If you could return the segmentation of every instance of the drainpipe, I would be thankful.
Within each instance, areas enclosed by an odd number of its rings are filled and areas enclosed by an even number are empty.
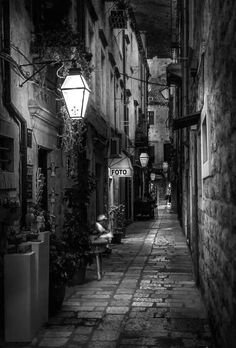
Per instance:
[[[3,78],[4,94],[3,99],[4,105],[9,114],[17,124],[20,129],[20,154],[21,172],[20,185],[21,207],[21,225],[25,225],[25,216],[27,212],[27,192],[26,188],[27,170],[27,122],[14,105],[13,105],[11,97],[11,67],[9,61],[3,60],[4,67],[3,72]],[[4,41],[4,49],[7,54],[10,54],[10,8],[9,1],[4,1],[3,6],[3,19]]]
[[[122,33],[122,46],[123,52],[123,74],[124,90],[124,120],[126,120],[127,113],[126,104],[126,73],[126,50],[125,35],[125,31],[123,28]]]

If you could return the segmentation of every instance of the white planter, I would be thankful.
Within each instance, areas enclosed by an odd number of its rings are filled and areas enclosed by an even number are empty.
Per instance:
[[[39,239],[41,239],[40,242],[33,242],[35,241],[30,242],[32,246],[32,249],[35,253],[35,262],[36,284],[36,295],[37,317],[37,328],[40,328],[43,324],[47,322],[48,318],[48,302],[49,280],[49,242],[47,234],[49,232],[40,233]]]
[[[40,268],[39,275],[39,309],[41,312],[42,323],[46,323],[48,320],[48,309],[49,287],[49,236],[50,232],[46,231],[47,232],[40,232],[39,235],[39,239],[43,241],[43,246],[41,252]]]
[[[5,304],[5,338],[6,342],[28,342],[32,340],[37,330],[37,325],[38,321],[37,316],[36,287],[36,275],[35,271],[36,267],[36,261],[35,252],[28,252],[30,253],[18,254],[6,254],[4,257],[4,282]]]

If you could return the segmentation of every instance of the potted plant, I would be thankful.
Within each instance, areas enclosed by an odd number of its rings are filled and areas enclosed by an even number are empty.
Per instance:
[[[76,262],[76,272],[71,285],[77,284],[83,282],[84,277],[87,264],[92,262],[90,238],[90,229],[87,220],[87,207],[90,201],[90,197],[95,188],[96,182],[94,175],[88,171],[87,160],[83,158],[85,152],[74,153],[78,147],[78,143],[76,144],[72,148],[71,152],[74,157],[76,165],[74,166],[75,170],[72,178],[73,184],[69,187],[65,189],[64,198],[66,207],[65,212],[65,217],[62,236],[64,241],[65,241],[67,250],[74,254]],[[78,140],[78,133],[73,134],[77,136],[77,142]],[[81,276],[81,271],[84,276]]]
[[[65,250],[69,253],[73,254],[74,260],[74,273],[69,282],[70,286],[81,284],[83,283],[85,279],[87,263],[89,265],[92,261],[90,250],[90,242],[88,226],[80,221],[80,212],[77,210],[72,208],[72,209],[65,211],[65,219],[62,238],[65,243]]]
[[[76,258],[74,253],[69,252],[65,242],[62,238],[51,232],[50,235],[50,242],[49,265],[49,314],[50,316],[56,313],[60,309],[64,299],[66,287],[73,276],[76,268]]]
[[[121,204],[117,205],[119,206],[112,206],[110,210],[111,217],[112,221],[113,231],[113,238],[112,242],[115,243],[119,243],[121,242],[121,238],[124,236],[125,232],[125,205]]]

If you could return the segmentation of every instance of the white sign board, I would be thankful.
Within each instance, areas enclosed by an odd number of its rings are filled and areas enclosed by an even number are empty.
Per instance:
[[[117,177],[132,177],[132,173],[130,168],[109,168],[109,176],[112,177],[116,176]]]

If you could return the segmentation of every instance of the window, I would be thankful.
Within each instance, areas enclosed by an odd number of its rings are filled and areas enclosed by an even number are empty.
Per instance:
[[[203,122],[202,123],[202,152],[203,164],[207,162],[208,158],[208,151],[207,136],[207,132],[206,117],[205,117]]]
[[[101,53],[101,104],[103,108],[105,103],[106,86],[106,82],[105,67],[105,56],[102,50]]]
[[[203,179],[210,175],[210,169],[209,150],[209,131],[208,118],[206,114],[204,116],[203,114],[201,125],[201,148],[202,168],[202,177]]]
[[[129,136],[129,108],[126,108],[126,112],[124,120],[124,131],[127,136]]]
[[[92,27],[93,26],[89,24],[88,27],[88,46],[87,50],[91,52],[92,54],[91,66],[95,65],[94,57],[95,47],[95,38],[94,31]],[[96,88],[95,87],[95,75],[97,74],[91,74],[91,81],[92,89]]]
[[[164,162],[166,162],[170,163],[171,159],[171,145],[170,143],[166,143],[165,145],[164,143]]]
[[[149,154],[150,156],[149,161],[150,163],[154,163],[155,161],[155,146],[150,146],[149,149]]]
[[[154,111],[148,111],[148,113],[149,125],[154,125]]]
[[[0,169],[4,171],[13,172],[14,170],[14,160],[13,162],[14,154],[14,143],[12,138],[9,138],[4,136],[0,136]]]
[[[109,98],[107,98],[107,102],[110,109],[110,117],[114,114],[113,110],[114,106],[114,75],[111,70],[110,73],[110,83],[109,94]]]

